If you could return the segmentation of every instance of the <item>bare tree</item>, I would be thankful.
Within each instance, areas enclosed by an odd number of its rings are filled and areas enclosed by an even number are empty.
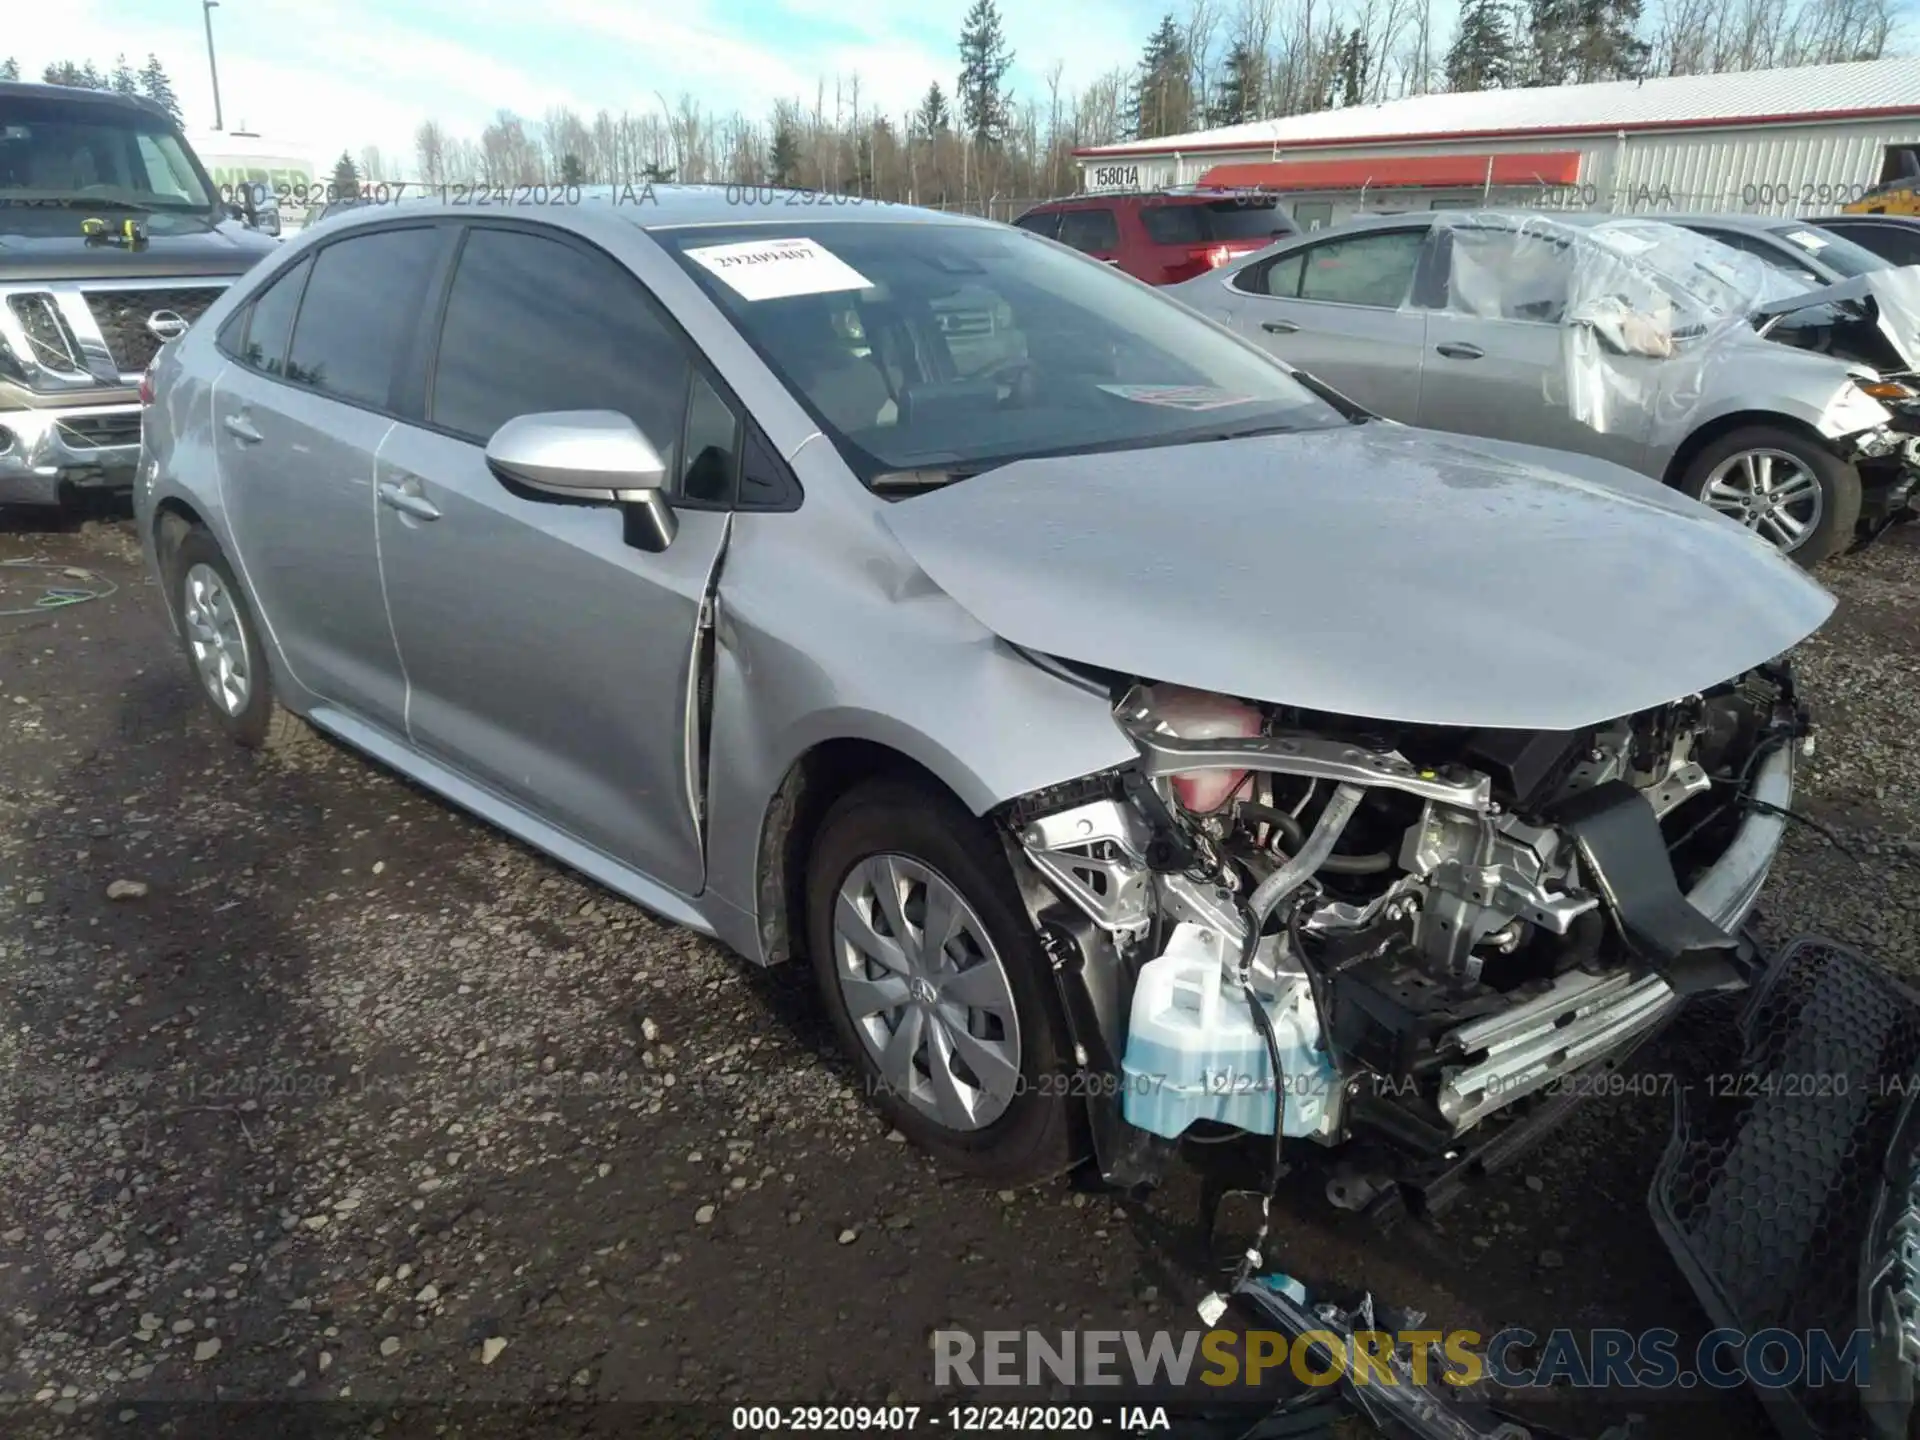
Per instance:
[[[360,178],[365,183],[377,182],[389,178],[378,145],[363,146],[360,157]]]
[[[1213,49],[1221,18],[1218,0],[1190,0],[1184,30],[1189,62],[1192,128],[1204,126],[1212,111]]]
[[[430,185],[445,184],[448,178],[446,165],[448,140],[444,130],[436,120],[427,119],[416,129],[415,148],[419,179]]]

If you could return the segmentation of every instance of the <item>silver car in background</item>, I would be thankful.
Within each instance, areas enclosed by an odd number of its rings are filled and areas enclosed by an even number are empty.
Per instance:
[[[1697,989],[1740,984],[1752,957],[1736,936],[1778,848],[1805,718],[1781,656],[1825,621],[1833,598],[1747,530],[1605,461],[1380,424],[1148,287],[1010,226],[864,203],[769,216],[713,190],[661,188],[641,205],[365,208],[296,236],[160,358],[136,497],[138,528],[189,664],[216,720],[240,744],[269,747],[317,726],[649,908],[765,964],[807,956],[844,1047],[886,1117],[946,1161],[982,1175],[1036,1177],[1091,1151],[1110,1179],[1149,1179],[1180,1137],[1224,1127],[1333,1145],[1389,1135],[1413,1173],[1529,1115],[1542,1087],[1616,1058]]]
[[[1907,379],[1920,353],[1920,272],[1884,270],[1851,284],[1872,284],[1877,302],[1833,294],[1830,276],[1789,268],[1764,234],[1740,232],[1742,248],[1680,225],[1634,218],[1513,211],[1376,216],[1277,245],[1169,292],[1377,413],[1400,422],[1601,456],[1665,482],[1738,520],[1809,566],[1903,513],[1915,482],[1907,456],[1911,423],[1893,412],[1920,396]]]

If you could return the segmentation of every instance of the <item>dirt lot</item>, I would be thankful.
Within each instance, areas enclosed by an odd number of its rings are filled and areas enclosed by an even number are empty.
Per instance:
[[[1065,1181],[1025,1193],[983,1191],[942,1177],[870,1115],[834,1056],[804,973],[761,973],[627,905],[343,750],[322,744],[297,763],[263,761],[228,746],[204,719],[123,519],[0,533],[0,557],[87,567],[119,584],[107,599],[0,620],[0,1066],[8,1081],[0,1171],[0,1399],[109,1419],[130,1399],[601,1400],[704,1403],[931,1397],[928,1333],[935,1328],[1191,1328],[1203,1281],[1198,1186],[1185,1170],[1141,1204]],[[1668,1127],[1666,1099],[1598,1102],[1514,1173],[1491,1180],[1437,1229],[1403,1227],[1388,1240],[1326,1205],[1304,1174],[1286,1197],[1277,1251],[1293,1272],[1368,1287],[1445,1325],[1705,1325],[1645,1218],[1644,1190]],[[1898,537],[1831,570],[1843,610],[1805,654],[1806,684],[1826,724],[1803,801],[1860,859],[1797,829],[1761,919],[1772,939],[1815,928],[1911,969],[1920,963],[1920,783],[1903,762],[1920,700],[1920,537]],[[1566,1410],[1584,1432],[1639,1409],[1655,1434],[1762,1434],[1758,1410],[1740,1395]],[[30,606],[57,574],[0,569],[0,610]]]

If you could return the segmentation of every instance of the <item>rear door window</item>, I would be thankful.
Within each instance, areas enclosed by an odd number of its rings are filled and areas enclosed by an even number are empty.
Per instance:
[[[236,337],[235,358],[250,367],[272,376],[284,376],[288,343],[312,262],[305,259],[271,283],[250,304],[248,317]]]
[[[1099,254],[1110,253],[1119,248],[1118,219],[1110,208],[1067,210],[1062,214],[1058,237],[1061,242],[1085,253]]]
[[[1884,257],[1897,266],[1920,264],[1920,229],[1894,225],[1828,223],[1823,227]]]
[[[1174,246],[1194,246],[1230,241],[1267,240],[1292,232],[1293,227],[1274,201],[1252,199],[1180,203],[1149,204],[1141,209],[1141,219],[1150,239],[1156,244]]]
[[[526,231],[476,227],[465,237],[448,297],[428,404],[429,422],[482,445],[508,420],[530,413],[599,409],[624,414],[635,423],[674,473],[693,362],[680,338],[658,314],[639,281],[608,257],[571,243]],[[712,430],[703,415],[702,435]]]
[[[387,410],[397,361],[406,346],[438,252],[441,232],[428,226],[355,235],[325,246],[316,257],[294,329],[286,365],[286,377],[342,400],[376,409]]]

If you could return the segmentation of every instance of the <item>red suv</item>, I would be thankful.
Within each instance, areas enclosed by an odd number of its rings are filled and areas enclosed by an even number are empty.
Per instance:
[[[1298,231],[1275,197],[1264,193],[1211,190],[1179,190],[1145,194],[1094,194],[1046,202],[1025,212],[1014,223],[1019,227],[1055,239],[1154,285],[1168,285],[1187,280]]]

